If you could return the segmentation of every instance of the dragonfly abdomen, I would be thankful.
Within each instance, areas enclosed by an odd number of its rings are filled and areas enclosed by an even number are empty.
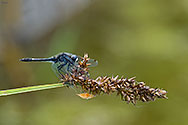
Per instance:
[[[40,61],[45,62],[51,62],[55,61],[54,58],[24,58],[20,59],[20,61],[27,62],[42,62]]]

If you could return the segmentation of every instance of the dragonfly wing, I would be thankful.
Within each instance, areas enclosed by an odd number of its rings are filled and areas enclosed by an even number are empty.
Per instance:
[[[86,63],[90,64],[89,67],[94,67],[98,65],[98,61],[94,59],[88,59],[90,60]]]
[[[94,59],[89,59],[87,63],[88,65],[89,63],[88,67],[94,67],[98,65],[98,61]],[[78,60],[76,61],[80,62],[78,61],[83,61],[83,57],[78,56]]]
[[[52,68],[55,73],[58,77],[58,78],[62,79],[65,74],[72,74],[75,68],[78,68],[76,66],[70,63],[64,63],[60,62],[62,63],[56,62],[58,63],[53,63],[52,66]]]
[[[66,68],[61,67],[63,68],[60,69],[57,67],[61,65],[57,63],[53,63],[52,66],[52,68],[54,72],[59,79],[62,79],[64,74],[65,74],[68,72],[64,69]]]

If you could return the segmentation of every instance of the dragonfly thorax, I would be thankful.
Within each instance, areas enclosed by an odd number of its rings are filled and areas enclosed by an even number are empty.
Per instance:
[[[61,77],[65,74],[72,74],[74,70],[78,68],[77,65],[78,67],[78,56],[68,53],[64,53],[66,52],[62,53],[61,53],[55,56],[56,59],[55,60],[52,65],[52,67],[56,74],[60,77]]]

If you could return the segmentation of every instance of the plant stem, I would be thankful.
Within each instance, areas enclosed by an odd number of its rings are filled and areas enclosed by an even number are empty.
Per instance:
[[[38,85],[25,87],[12,89],[4,90],[0,90],[0,96],[6,96],[15,94],[19,94],[23,93],[36,91],[49,89],[62,87],[66,86],[61,83],[50,83],[52,84]]]

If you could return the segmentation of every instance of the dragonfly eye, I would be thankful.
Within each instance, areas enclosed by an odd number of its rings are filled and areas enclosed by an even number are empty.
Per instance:
[[[78,57],[76,55],[72,55],[71,58],[74,62],[77,61]]]

